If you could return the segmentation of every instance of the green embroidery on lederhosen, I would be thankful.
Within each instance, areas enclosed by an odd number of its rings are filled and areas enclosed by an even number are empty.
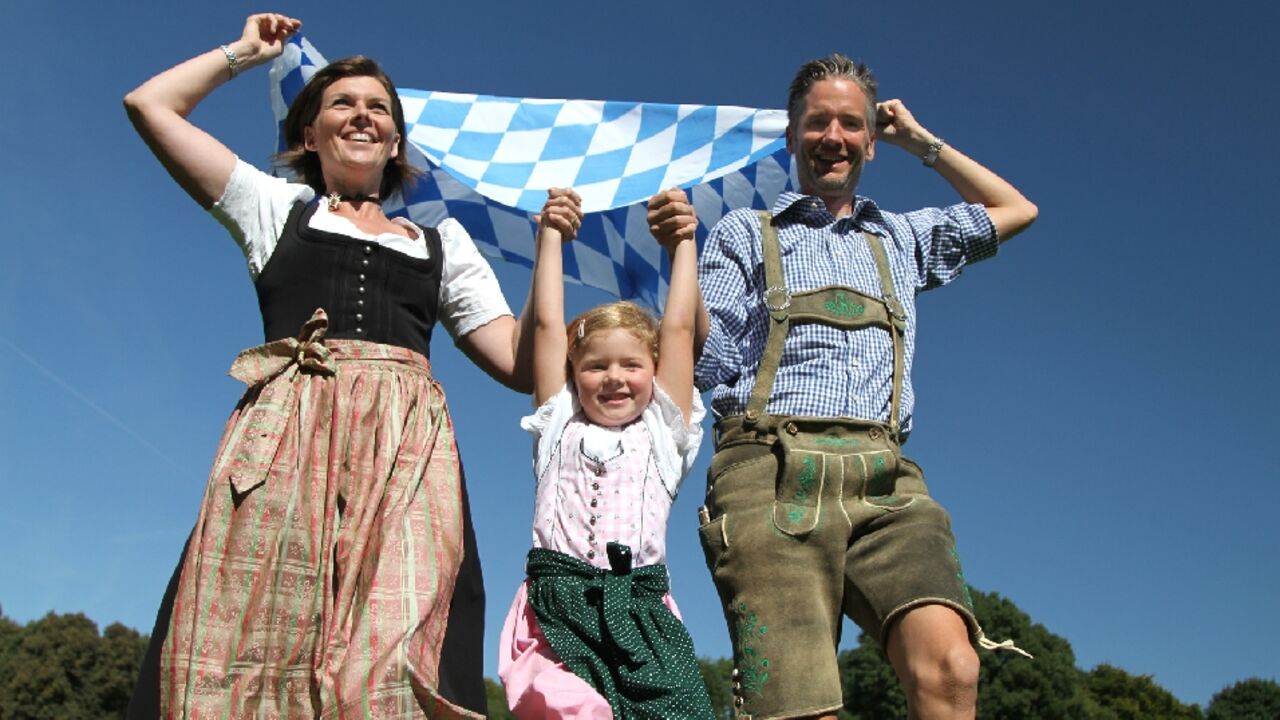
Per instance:
[[[799,486],[795,493],[796,500],[802,500],[807,497],[816,479],[816,467],[811,457],[805,457],[801,459],[802,467],[797,477],[797,482]]]
[[[876,490],[884,490],[889,489],[881,480],[889,480],[889,484],[892,485],[892,480],[889,476],[889,470],[886,458],[882,455],[878,455],[873,459],[867,480],[868,498],[874,500],[879,504],[887,504],[895,507],[904,503],[896,495],[889,493],[877,493]]]
[[[798,487],[794,494],[795,501],[799,502],[808,497],[816,479],[816,467],[812,458],[804,457],[801,461],[802,466],[797,476]],[[802,518],[805,512],[801,509],[794,509],[788,512],[788,519],[793,523],[798,523]]]
[[[836,448],[855,448],[859,446],[859,441],[855,438],[843,438],[835,434],[827,434],[827,435],[816,437],[813,441],[819,445]]]
[[[756,614],[749,611],[746,603],[740,601],[736,608],[738,616],[737,629],[738,641],[740,655],[737,664],[740,685],[743,691],[759,695],[769,676],[770,659],[760,656],[753,642],[767,633],[768,627],[760,623]]]
[[[966,603],[971,610],[973,609],[973,602],[970,589],[964,577],[957,548],[953,546],[950,551],[956,564],[957,572],[956,577],[961,582]]]
[[[847,298],[845,293],[836,291],[834,299],[824,303],[824,307],[829,311],[838,316],[849,318],[860,316],[865,313],[865,306],[860,303],[850,303]]]

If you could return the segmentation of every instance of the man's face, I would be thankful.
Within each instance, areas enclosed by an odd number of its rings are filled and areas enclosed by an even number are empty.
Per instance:
[[[874,134],[868,118],[866,97],[856,83],[842,78],[829,77],[813,84],[801,105],[799,114],[787,131],[787,148],[796,157],[797,173],[801,192],[826,200],[828,208],[852,206],[852,198],[864,163],[874,156]]]

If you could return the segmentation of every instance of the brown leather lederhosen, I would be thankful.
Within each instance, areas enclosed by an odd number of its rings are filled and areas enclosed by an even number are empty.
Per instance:
[[[786,289],[776,228],[769,212],[760,212],[769,331],[746,413],[719,420],[700,537],[724,608],[735,652],[737,717],[757,719],[793,717],[834,711],[843,703],[835,656],[843,613],[878,639],[900,613],[922,604],[939,603],[952,607],[965,619],[975,637],[981,637],[961,572],[947,513],[929,497],[920,468],[901,455],[899,413],[905,371],[904,338],[906,316],[894,290],[888,259],[879,236],[863,232],[876,264],[882,294],[878,298],[846,286],[828,286],[794,294]],[[766,410],[790,326],[810,321],[848,330],[879,326],[892,336],[894,364],[888,423],[846,418],[770,415]]]

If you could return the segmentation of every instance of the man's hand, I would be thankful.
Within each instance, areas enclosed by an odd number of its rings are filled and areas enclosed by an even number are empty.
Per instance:
[[[698,220],[693,207],[682,189],[672,188],[655,194],[648,202],[648,220],[650,231],[659,244],[669,253],[673,253],[676,246],[683,241],[695,239]]]
[[[877,139],[902,148],[918,157],[925,155],[930,144],[936,138],[918,122],[900,99],[891,99],[877,104],[876,123]]]
[[[1028,227],[1038,217],[1038,209],[1008,182],[950,145],[942,146],[930,166],[956,190],[964,201],[984,205],[996,230],[998,239],[1003,242]],[[893,99],[878,104],[876,122],[879,139],[902,148],[916,157],[923,158],[936,138],[917,121],[901,100]]]

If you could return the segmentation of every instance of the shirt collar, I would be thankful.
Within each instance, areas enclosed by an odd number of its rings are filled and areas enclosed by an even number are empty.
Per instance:
[[[780,193],[773,205],[772,213],[776,218],[789,214],[788,220],[799,221],[818,219],[822,225],[829,225],[837,220],[828,212],[823,201],[815,196],[805,195],[792,191]],[[861,196],[855,196],[854,209],[849,218],[843,218],[839,220],[848,220],[861,230],[867,229],[867,222],[880,217],[880,210],[872,199]]]

